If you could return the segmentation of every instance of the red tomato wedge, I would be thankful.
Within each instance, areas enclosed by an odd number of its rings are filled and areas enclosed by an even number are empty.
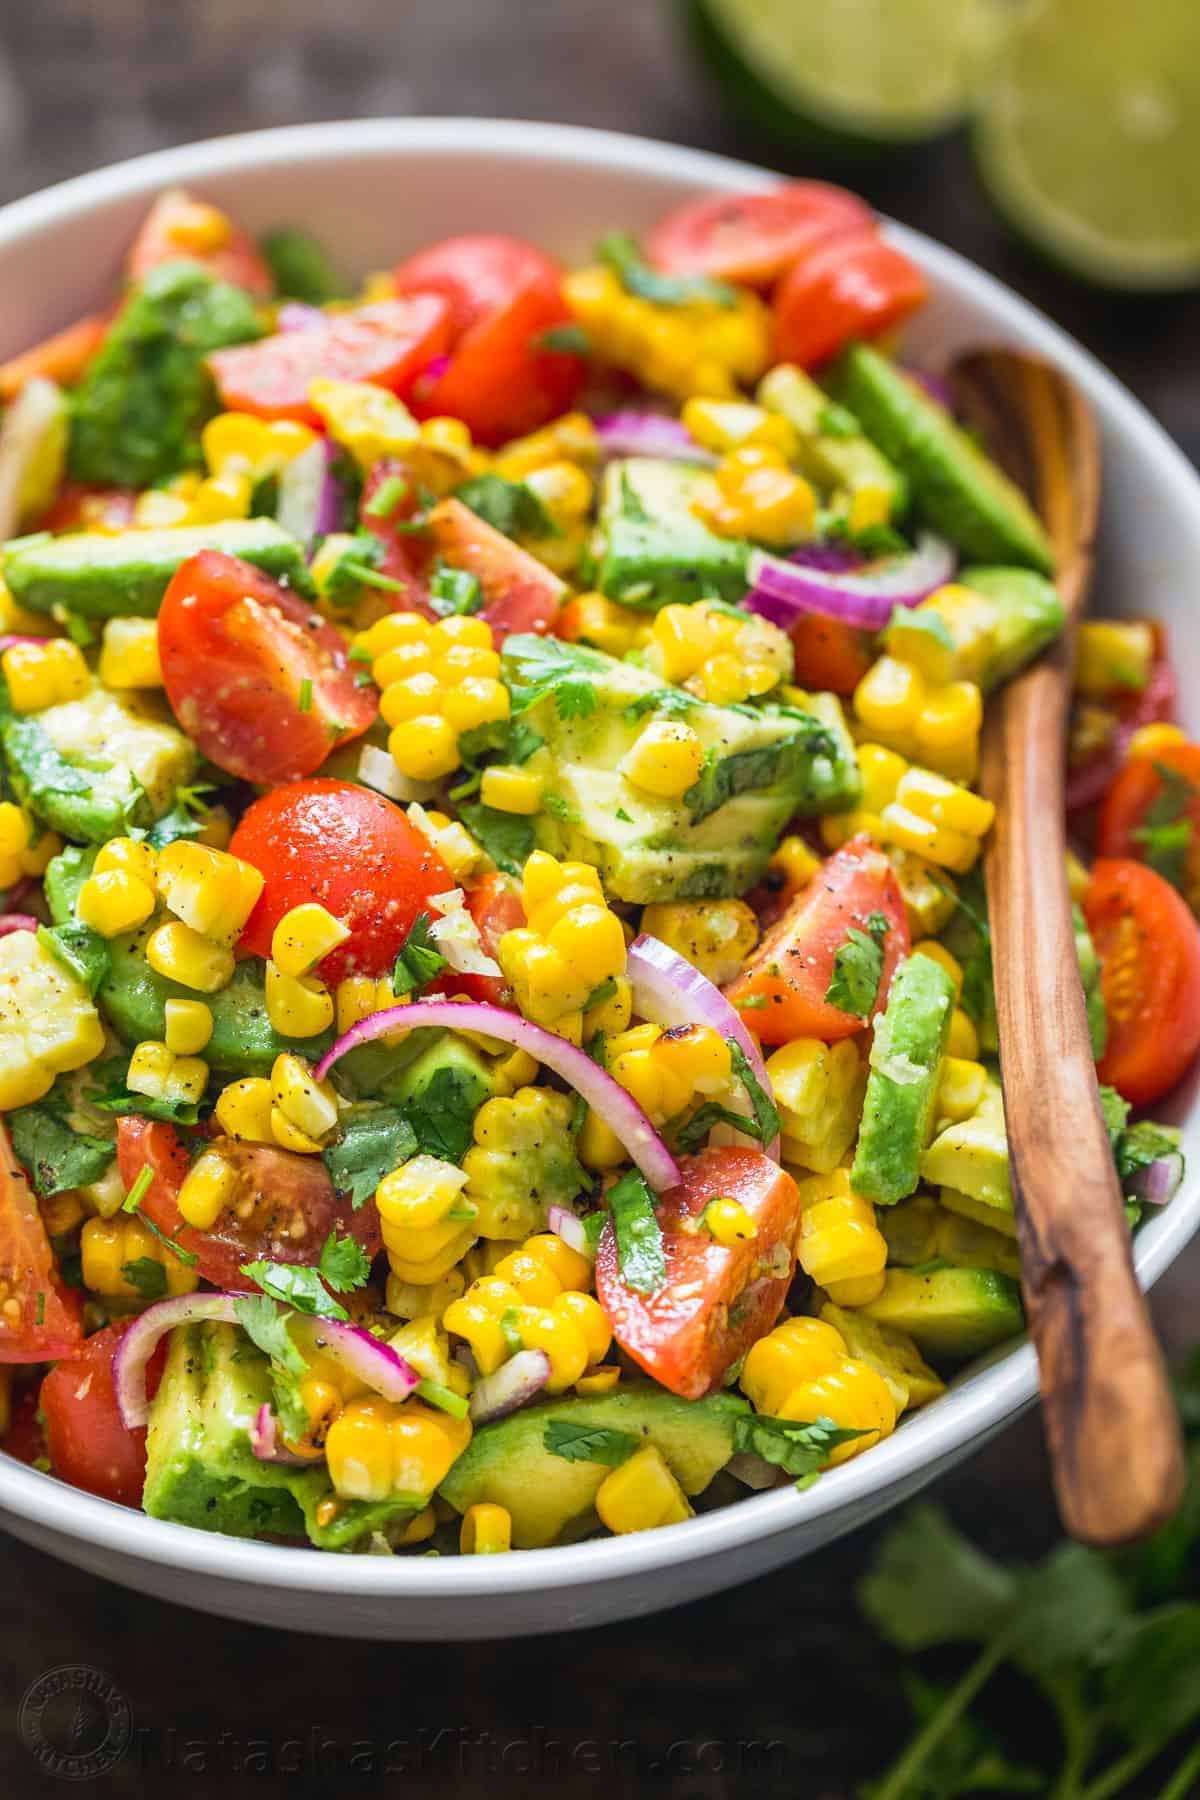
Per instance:
[[[796,181],[759,194],[710,196],[687,202],[667,214],[649,234],[645,246],[649,261],[669,274],[695,274],[765,286],[823,242],[874,226],[874,215],[866,203],[845,189],[818,181]]]
[[[57,1272],[53,1251],[29,1181],[15,1156],[7,1131],[0,1121],[0,1363],[34,1363],[71,1355],[82,1341],[82,1302],[80,1294],[64,1287]]]
[[[1138,861],[1105,857],[1094,864],[1082,907],[1102,968],[1102,988],[1108,1019],[1108,1045],[1098,1067],[1099,1076],[1134,1106],[1148,1106],[1170,1090],[1186,1071],[1200,1047],[1200,929],[1180,894],[1158,874]]]
[[[521,632],[547,633],[555,623],[568,591],[565,583],[547,567],[479,517],[459,499],[449,498],[440,501],[429,514],[427,539],[436,554],[452,566],[473,573],[481,583],[485,603],[481,614],[493,628],[498,645],[509,634]]]
[[[207,359],[224,405],[269,419],[292,419],[316,426],[320,421],[308,398],[311,382],[318,377],[371,383],[404,394],[420,370],[448,347],[451,329],[449,304],[438,295],[426,294],[403,299],[394,299],[330,315],[326,323],[309,329],[280,333],[257,342],[215,352]]]
[[[398,294],[439,293],[452,308],[455,338],[449,366],[416,382],[411,402],[421,417],[445,415],[463,419],[478,442],[495,445],[531,431],[570,407],[582,381],[585,367],[579,356],[545,347],[539,340],[553,327],[570,323],[571,315],[561,295],[562,270],[558,263],[525,241],[497,234],[473,234],[448,239],[404,261],[392,275]]]
[[[682,1162],[683,1183],[664,1194],[657,1209],[666,1260],[666,1282],[649,1296],[628,1287],[621,1277],[612,1223],[603,1230],[596,1265],[597,1294],[621,1348],[656,1381],[684,1398],[697,1399],[719,1388],[728,1369],[774,1324],[782,1308],[794,1270],[792,1242],[799,1213],[799,1195],[793,1178],[758,1150],[712,1147]],[[696,1223],[710,1201],[720,1195],[740,1201],[757,1224],[756,1236],[726,1248]]]
[[[399,527],[414,516],[421,504],[420,486],[403,462],[394,458],[385,458],[374,464],[364,482],[360,506],[360,527],[374,536],[384,549],[379,572],[402,587],[398,590],[389,589],[382,596],[391,611],[418,611],[431,620],[435,615],[429,601],[427,575],[434,558],[423,534],[403,531]],[[372,505],[385,485],[398,476],[405,484],[405,492],[382,519],[372,511]]]
[[[257,800],[243,815],[229,848],[262,871],[265,884],[240,941],[242,950],[268,957],[274,926],[287,911],[304,902],[319,902],[347,925],[351,936],[318,965],[323,979],[333,984],[352,972],[380,976],[390,971],[417,914],[428,909],[429,897],[450,891],[457,885],[439,856],[394,803],[367,788],[325,777],[281,787]]]
[[[110,1325],[88,1337],[77,1355],[57,1363],[41,1384],[39,1404],[45,1419],[46,1446],[53,1473],[71,1485],[134,1509],[141,1504],[146,1462],[146,1430],[127,1428],[121,1417],[116,1399],[113,1366],[115,1356],[130,1320]],[[151,1399],[157,1390],[166,1358],[166,1340],[157,1345],[147,1368],[147,1391]]]
[[[242,288],[259,298],[268,298],[274,293],[274,281],[269,266],[253,240],[215,207],[178,188],[165,191],[156,200],[142,224],[127,257],[126,272],[130,282],[136,282],[162,263],[183,259],[200,264],[213,275]]]
[[[869,634],[828,616],[812,613],[801,616],[789,631],[794,653],[794,679],[797,685],[810,689],[833,692],[843,696],[850,696],[873,662]]]
[[[1177,886],[1195,911],[1200,901],[1200,744],[1185,743],[1165,746],[1152,756],[1133,756],[1116,777],[1103,802],[1098,822],[1097,849],[1098,855],[1147,861]]]
[[[196,1267],[203,1278],[226,1290],[252,1291],[255,1285],[239,1272],[243,1264],[257,1259],[314,1267],[331,1229],[354,1237],[373,1258],[382,1242],[374,1199],[354,1211],[348,1198],[337,1197],[322,1159],[269,1146],[218,1138],[204,1148],[217,1148],[234,1169],[239,1181],[234,1200],[206,1232],[182,1225],[176,1199],[192,1162],[173,1125],[128,1115],[119,1121],[118,1159],[122,1180],[130,1188],[144,1167],[152,1169],[153,1179],[140,1204],[143,1215],[198,1260]]]
[[[50,379],[62,386],[70,386],[79,381],[88,363],[99,348],[107,334],[113,315],[111,311],[87,316],[0,365],[0,399],[6,404],[14,399],[26,382],[36,377]]]
[[[831,981],[836,954],[847,942],[850,928],[866,931],[871,914],[882,914],[888,922],[876,1008],[883,1007],[896,966],[909,953],[910,937],[902,894],[888,859],[866,836],[857,836],[831,856],[764,937],[743,971],[724,991],[735,1006],[753,1005],[742,1013],[750,1028],[766,1045],[781,1045],[800,1037],[816,1037],[830,1043],[863,1030],[867,1022],[830,1004],[825,997]]]
[[[206,757],[230,774],[256,783],[280,782],[313,773],[334,749],[361,735],[374,720],[377,704],[373,689],[357,686],[344,638],[307,603],[252,566],[220,551],[202,551],[182,563],[168,587],[159,612],[158,641],[165,690],[179,722]]]
[[[822,244],[798,262],[783,278],[773,297],[774,357],[809,369],[826,362],[852,340],[876,337],[900,323],[924,301],[928,289],[923,274],[910,259],[871,230],[852,237],[839,237]]]

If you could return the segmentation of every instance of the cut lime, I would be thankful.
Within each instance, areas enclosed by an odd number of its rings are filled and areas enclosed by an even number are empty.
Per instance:
[[[1171,289],[1200,282],[1200,0],[1044,0],[1018,15],[999,47],[981,102],[975,137],[981,175],[993,198],[1021,233],[1055,260],[1098,284],[1126,289]]]
[[[979,38],[996,13],[996,0],[688,0],[696,34],[732,104],[761,130],[790,140],[832,139],[862,149],[915,143],[937,135],[956,123],[965,110],[968,77],[978,52]]]

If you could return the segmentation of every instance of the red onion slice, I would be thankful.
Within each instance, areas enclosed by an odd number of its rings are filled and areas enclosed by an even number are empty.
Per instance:
[[[478,1033],[525,1051],[557,1074],[587,1101],[613,1130],[655,1192],[663,1192],[680,1183],[680,1170],[666,1145],[634,1098],[578,1046],[509,1010],[489,1004],[433,1000],[391,1007],[366,1017],[338,1039],[316,1066],[315,1079],[323,1080],[332,1066],[352,1049],[390,1034],[429,1027]]]
[[[341,522],[341,491],[332,470],[335,459],[334,447],[328,439],[321,438],[287,462],[279,475],[276,516],[280,525],[310,550],[316,539],[336,530]]]
[[[926,532],[913,552],[852,573],[820,570],[756,550],[749,559],[748,574],[752,586],[744,605],[785,629],[806,613],[819,613],[866,630],[879,631],[886,626],[896,606],[913,607],[951,579],[957,565],[954,551],[946,542]]]
[[[1126,1189],[1127,1197],[1155,1205],[1165,1205],[1180,1187],[1184,1172],[1184,1160],[1181,1153],[1173,1152],[1157,1158],[1136,1172],[1129,1178]]]
[[[519,1351],[492,1374],[482,1379],[471,1394],[470,1417],[474,1424],[479,1425],[504,1417],[533,1400],[546,1386],[551,1374],[551,1364],[545,1351],[535,1349]]]
[[[284,1446],[280,1435],[278,1418],[269,1404],[264,1402],[257,1413],[249,1434],[252,1453],[258,1460],[291,1466],[307,1466],[312,1459],[305,1458],[287,1450]]]
[[[567,1206],[556,1204],[548,1208],[547,1221],[549,1230],[557,1236],[570,1248],[591,1262],[595,1262],[596,1250],[589,1240],[583,1220]]]
[[[650,410],[626,409],[598,418],[595,422],[596,430],[604,455],[610,458],[639,455],[692,462],[712,466],[718,459],[697,442],[677,418]]]
[[[15,913],[0,914],[0,936],[4,936],[21,931],[29,931],[36,932],[42,923],[34,915]]]
[[[739,1014],[717,987],[688,961],[652,935],[641,934],[627,952],[627,974],[631,984],[635,1011],[646,1019],[666,1027],[702,1023],[717,1032],[723,1039],[736,1041],[744,1053],[752,1071],[768,1095],[772,1087],[760,1049]],[[780,1145],[778,1136],[764,1150],[772,1160],[779,1161]]]
[[[22,645],[34,645],[41,646],[50,641],[50,637],[25,634],[2,634],[0,638],[0,654],[15,646]]]
[[[326,326],[332,323],[331,317],[320,308],[298,301],[288,301],[280,307],[276,316],[277,331],[284,332],[304,331]]]

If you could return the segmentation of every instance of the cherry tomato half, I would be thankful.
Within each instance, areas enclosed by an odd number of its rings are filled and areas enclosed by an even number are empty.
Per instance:
[[[808,689],[833,692],[843,696],[851,696],[873,662],[869,634],[834,618],[815,613],[801,615],[789,631],[794,653],[794,679],[797,685]]]
[[[1162,1096],[1181,1078],[1200,1048],[1200,929],[1180,894],[1151,868],[1129,859],[1105,858],[1095,862],[1082,908],[1102,967],[1102,988],[1108,1019],[1108,1044],[1098,1067],[1099,1076],[1134,1106],[1147,1106]]]
[[[666,1283],[649,1296],[627,1286],[621,1276],[612,1224],[603,1231],[596,1264],[597,1293],[620,1347],[657,1382],[685,1398],[696,1399],[719,1388],[727,1371],[778,1319],[794,1270],[792,1243],[799,1211],[799,1195],[793,1178],[759,1151],[731,1147],[709,1148],[682,1163],[683,1182],[662,1196],[657,1210],[666,1261]],[[720,1195],[740,1201],[758,1225],[755,1236],[726,1248],[696,1223],[709,1202]]]
[[[158,643],[165,690],[180,724],[206,757],[228,773],[256,783],[278,782],[313,773],[333,750],[361,735],[374,720],[377,704],[373,688],[357,686],[344,639],[310,605],[251,565],[219,551],[201,551],[182,564],[168,586],[158,617]]]
[[[50,1242],[30,1184],[15,1156],[7,1131],[0,1121],[0,1292],[5,1298],[0,1310],[0,1364],[38,1362],[71,1355],[82,1341],[81,1296],[62,1285]]]
[[[270,419],[292,419],[316,426],[321,422],[308,397],[313,379],[324,378],[371,383],[404,394],[420,370],[447,348],[450,337],[450,308],[441,296],[426,294],[404,299],[394,299],[330,315],[325,323],[308,329],[280,333],[260,341],[215,352],[207,360],[225,406]]]
[[[650,233],[645,244],[649,261],[668,273],[684,275],[698,274],[765,287],[822,242],[873,227],[875,217],[866,203],[845,189],[818,181],[796,181],[759,194],[709,196],[685,203],[667,214]]]
[[[484,600],[482,615],[492,628],[498,645],[511,633],[528,632],[547,633],[555,622],[567,593],[566,585],[543,564],[490,525],[458,499],[451,497],[437,503],[428,518],[428,542],[446,563],[474,574],[481,584]]]
[[[355,1211],[348,1198],[338,1198],[322,1159],[270,1146],[218,1138],[204,1148],[220,1151],[238,1178],[232,1200],[206,1232],[182,1225],[177,1196],[192,1164],[188,1152],[173,1126],[132,1115],[120,1118],[118,1130],[118,1162],[123,1182],[130,1188],[143,1168],[149,1167],[154,1177],[139,1206],[144,1216],[189,1254],[196,1255],[199,1275],[223,1289],[252,1292],[255,1284],[240,1273],[242,1264],[258,1259],[314,1267],[331,1229],[354,1237],[373,1258],[382,1242],[377,1211],[373,1199]]]
[[[39,1405],[45,1419],[46,1448],[54,1475],[74,1486],[131,1508],[140,1507],[145,1476],[147,1434],[145,1428],[132,1429],[123,1422],[116,1399],[113,1362],[121,1341],[132,1321],[111,1324],[88,1337],[76,1355],[57,1363],[41,1383]],[[165,1339],[156,1348],[146,1369],[147,1394],[152,1398],[157,1390],[167,1355]]]
[[[333,984],[352,972],[380,976],[390,971],[417,914],[428,907],[429,897],[452,890],[456,884],[442,860],[396,804],[367,788],[325,777],[281,787],[257,800],[243,815],[229,848],[262,871],[265,884],[240,941],[242,950],[268,957],[274,926],[287,911],[305,902],[319,902],[347,925],[351,936],[319,964],[321,976]]]
[[[207,247],[197,244],[197,228],[209,223],[219,225],[223,214],[179,188],[164,191],[154,203],[141,226],[127,257],[126,270],[130,282],[137,282],[161,263],[183,259],[201,264],[211,275],[245,289],[258,298],[268,298],[275,292],[272,272],[252,238],[225,219],[226,230],[213,233],[217,240]]]
[[[374,465],[364,480],[360,506],[360,528],[370,533],[382,545],[383,555],[378,571],[390,581],[401,583],[400,589],[387,589],[382,596],[390,611],[416,611],[431,619],[435,617],[429,598],[427,575],[434,559],[424,534],[403,531],[400,527],[415,515],[421,504],[420,485],[403,462],[395,458],[384,458]],[[371,509],[381,490],[397,477],[404,482],[404,490],[399,500],[390,506],[386,517],[381,517]]]
[[[865,1029],[865,1021],[830,1004],[825,997],[831,981],[836,954],[846,943],[850,927],[866,932],[871,914],[882,914],[888,921],[876,1007],[884,1005],[895,968],[911,948],[903,896],[887,857],[864,836],[856,837],[831,856],[762,940],[746,966],[725,991],[733,1004],[755,1003],[744,1015],[751,1029],[768,1045],[781,1045],[800,1037],[816,1037],[830,1043]]]
[[[825,363],[853,339],[876,337],[900,323],[924,301],[927,290],[924,275],[910,259],[871,230],[852,237],[838,237],[818,246],[786,273],[773,297],[774,358],[809,368]]]

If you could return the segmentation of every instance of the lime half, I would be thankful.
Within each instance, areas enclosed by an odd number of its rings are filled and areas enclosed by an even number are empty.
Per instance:
[[[995,53],[989,81],[981,94],[975,139],[981,175],[994,199],[1020,232],[1053,259],[1092,281],[1122,289],[1170,289],[1200,282],[1200,0],[1041,0],[1017,16]]]
[[[862,149],[915,143],[937,135],[957,122],[965,110],[968,81],[982,32],[996,13],[996,0],[689,0],[697,36],[731,102],[761,130],[792,140],[832,139]]]

